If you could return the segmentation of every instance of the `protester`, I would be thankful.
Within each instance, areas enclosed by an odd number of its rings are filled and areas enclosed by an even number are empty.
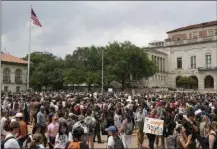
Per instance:
[[[57,117],[54,115],[52,118],[52,123],[49,124],[47,130],[48,128],[47,136],[48,134],[49,142],[49,149],[53,149],[55,145],[55,141],[57,133],[58,133],[59,127],[59,123]]]
[[[164,140],[167,142],[177,134],[181,136],[177,141],[180,148],[195,148],[199,145],[203,148],[207,147],[212,148],[216,148],[216,143],[214,130],[209,126],[217,120],[217,93],[187,92],[155,92],[149,91],[138,94],[139,93],[132,94],[128,92],[121,92],[105,93],[102,95],[98,93],[91,93],[64,91],[46,91],[42,92],[2,93],[2,112],[1,124],[6,123],[8,119],[21,123],[19,127],[26,126],[30,122],[30,128],[33,127],[34,131],[28,135],[28,130],[24,133],[19,131],[15,137],[18,142],[23,145],[24,148],[28,147],[29,142],[32,142],[33,136],[37,132],[42,135],[42,142],[44,147],[49,144],[50,148],[63,148],[70,137],[66,138],[67,134],[73,133],[76,128],[80,127],[84,130],[80,140],[85,144],[87,140],[91,149],[94,148],[95,137],[97,136],[97,142],[101,144],[101,135],[108,135],[108,141],[112,142],[109,138],[113,135],[118,135],[125,147],[132,147],[133,142],[129,143],[134,132],[131,126],[138,128],[137,135],[138,147],[141,148],[145,145],[151,148],[158,147],[164,147]],[[147,117],[165,121],[164,122],[162,134],[143,133],[143,129],[146,116]],[[114,125],[116,132],[111,133],[104,130]],[[6,137],[8,131],[3,128],[2,137]],[[142,143],[146,135],[148,139],[149,145]],[[49,143],[47,141],[45,134],[49,136]],[[62,137],[63,135],[64,141],[60,141]],[[183,125],[182,130],[178,127]],[[23,117],[18,117],[21,113]],[[114,143],[111,147],[116,146]],[[187,138],[191,138],[190,142]],[[99,133],[101,129],[102,134]],[[20,140],[21,135],[23,138]],[[28,117],[30,115],[30,121]]]
[[[117,129],[113,126],[111,126],[105,130],[107,131],[109,135],[108,142],[108,149],[123,149],[125,148],[123,143],[121,139],[118,135],[117,133]]]
[[[33,138],[30,144],[30,145],[29,149],[44,149],[45,148],[42,144],[43,140],[42,142],[43,138],[43,136],[39,133],[37,133],[33,135]]]
[[[3,144],[5,149],[9,148],[14,149],[12,148],[16,149],[20,149],[20,146],[16,138],[16,134],[19,133],[20,126],[19,122],[15,121],[10,121],[10,120],[7,122],[5,122],[4,130],[8,132],[6,136]]]
[[[82,140],[82,136],[84,133],[84,131],[82,127],[76,127],[73,131],[73,141],[69,141],[66,145],[66,149],[89,149],[88,145]]]
[[[23,114],[21,113],[17,113],[15,116],[15,117],[18,123],[19,121],[20,125],[19,132],[17,138],[17,139],[20,146],[21,147],[22,147],[24,142],[26,139],[28,135],[28,128],[26,122],[24,122],[23,118]]]
[[[66,147],[66,143],[69,141],[72,141],[72,135],[68,130],[67,124],[64,122],[63,122],[59,124],[59,130],[56,136],[55,141],[55,148],[64,148]]]
[[[182,126],[178,126],[180,127],[176,128],[177,136],[175,142],[176,140],[176,148],[181,149],[187,149],[189,146],[191,142],[192,136],[193,135],[189,135],[187,138],[185,131],[185,128]]]

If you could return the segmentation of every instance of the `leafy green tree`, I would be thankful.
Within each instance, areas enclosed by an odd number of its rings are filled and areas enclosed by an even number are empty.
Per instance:
[[[197,81],[191,77],[184,76],[180,76],[178,80],[177,81],[178,85],[183,87],[186,88],[190,88],[190,85],[196,85],[197,83]]]
[[[106,46],[107,52],[107,56],[106,56],[109,60],[109,68],[112,74],[116,75],[115,76],[115,80],[120,83],[121,83],[122,87],[122,90],[124,90],[126,86],[126,84],[130,82],[130,75],[135,76],[134,80],[140,80],[145,77],[146,78],[147,78],[153,75],[157,72],[157,68],[155,64],[147,57],[147,55],[142,48],[136,46],[128,41],[126,41],[123,43],[115,42],[111,43],[110,42],[108,46]]]
[[[54,89],[59,89],[63,87],[63,72],[64,62],[62,59],[55,56],[51,53],[45,52],[33,52],[35,53],[31,53],[30,75],[30,86],[35,89],[40,90],[43,86],[47,87],[51,87]],[[22,59],[28,60],[28,56],[27,56]]]

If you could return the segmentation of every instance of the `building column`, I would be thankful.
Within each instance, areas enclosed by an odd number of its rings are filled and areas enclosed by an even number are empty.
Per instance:
[[[160,58],[161,69],[161,73],[163,70],[163,58]]]

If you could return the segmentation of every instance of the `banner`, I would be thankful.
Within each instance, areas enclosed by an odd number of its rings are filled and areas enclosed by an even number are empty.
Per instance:
[[[163,135],[163,131],[164,121],[162,120],[150,118],[148,118],[146,116],[144,124],[143,132],[151,134],[159,135]]]

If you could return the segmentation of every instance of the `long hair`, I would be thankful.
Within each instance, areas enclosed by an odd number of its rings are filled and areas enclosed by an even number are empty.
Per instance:
[[[62,134],[61,130],[63,127],[67,129],[66,130],[65,134],[68,136],[69,133],[67,123],[63,122],[62,121],[59,125],[59,133],[58,131],[59,135],[63,135],[63,132]]]
[[[39,133],[35,133],[33,136],[33,140],[32,140],[30,145],[30,149],[37,149],[37,145],[40,144],[41,144],[43,138],[41,134]]]

